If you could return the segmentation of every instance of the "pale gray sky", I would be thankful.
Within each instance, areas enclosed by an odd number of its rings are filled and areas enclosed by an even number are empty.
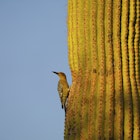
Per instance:
[[[67,27],[66,23],[67,19],[67,0],[0,0],[0,140],[63,140],[64,118],[64,112],[61,108],[59,97],[57,93],[57,85],[58,77],[51,72],[54,71],[62,71],[66,73],[68,77],[68,81],[71,81],[69,68],[68,64],[67,47]]]

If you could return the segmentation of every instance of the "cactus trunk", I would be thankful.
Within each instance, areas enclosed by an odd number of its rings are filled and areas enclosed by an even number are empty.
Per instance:
[[[68,0],[68,43],[69,63],[72,75],[72,83],[69,96],[66,115],[64,139],[67,140],[122,140],[140,140],[140,98],[139,100],[140,92],[140,0]]]

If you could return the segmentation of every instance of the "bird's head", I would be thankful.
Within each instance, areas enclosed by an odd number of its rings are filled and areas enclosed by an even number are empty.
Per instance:
[[[58,75],[60,79],[66,79],[66,75],[62,72],[56,72],[54,71],[52,72]]]

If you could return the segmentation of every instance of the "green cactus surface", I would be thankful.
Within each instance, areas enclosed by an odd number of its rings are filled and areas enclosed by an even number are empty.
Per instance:
[[[69,95],[65,123],[64,139],[67,140],[140,140],[140,1],[138,0],[68,0],[68,51],[69,63],[72,75],[72,83]]]

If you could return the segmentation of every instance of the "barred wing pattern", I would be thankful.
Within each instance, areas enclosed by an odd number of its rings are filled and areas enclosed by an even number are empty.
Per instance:
[[[61,102],[62,106],[63,109],[62,99],[63,95],[63,87],[60,81],[58,83],[58,88],[57,88]]]

